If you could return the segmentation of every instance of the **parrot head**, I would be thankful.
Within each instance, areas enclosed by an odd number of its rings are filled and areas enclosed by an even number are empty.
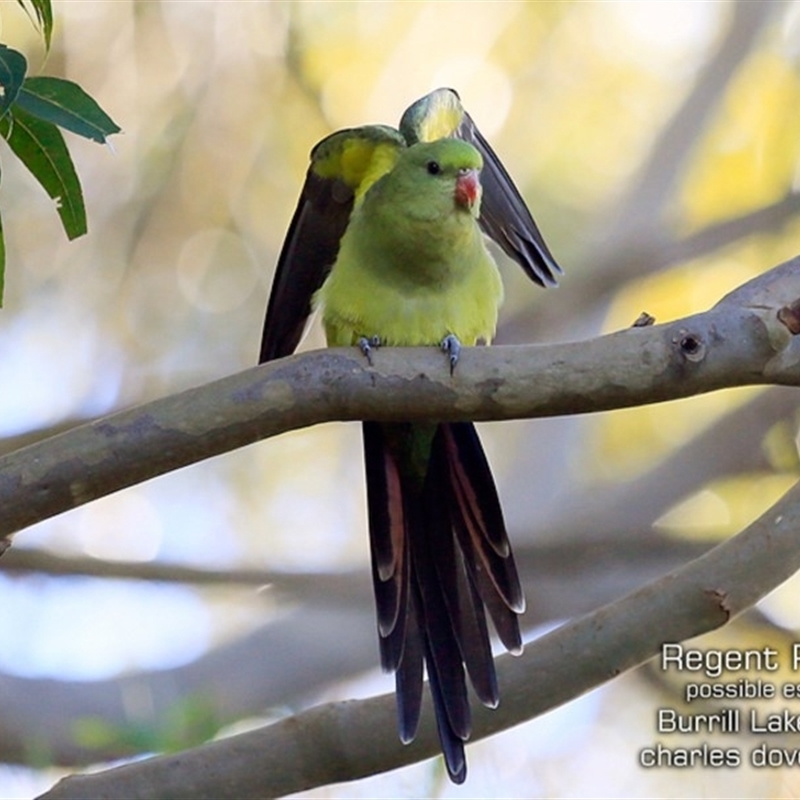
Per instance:
[[[469,212],[476,220],[479,216],[482,189],[479,178],[479,173],[483,165],[482,157],[478,150],[469,143],[454,139],[443,139],[435,142],[414,144],[402,153],[395,168],[385,180],[402,184],[406,195],[413,195],[413,202],[407,207],[415,212],[427,216],[426,212],[443,214],[452,213],[452,209]]]

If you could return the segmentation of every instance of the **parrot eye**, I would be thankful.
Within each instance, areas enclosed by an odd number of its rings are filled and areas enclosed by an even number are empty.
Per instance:
[[[436,175],[440,173],[441,169],[440,165],[437,161],[431,160],[426,165],[427,170],[430,175]]]

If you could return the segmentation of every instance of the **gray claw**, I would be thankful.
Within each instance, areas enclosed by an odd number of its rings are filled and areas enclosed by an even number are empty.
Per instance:
[[[381,341],[379,336],[375,335],[368,338],[364,336],[360,337],[358,341],[358,346],[370,366],[373,366],[372,357],[372,348],[378,349],[381,345]]]
[[[458,337],[453,334],[449,334],[441,341],[441,348],[445,353],[449,354],[450,374],[452,375],[459,358],[462,346]]]

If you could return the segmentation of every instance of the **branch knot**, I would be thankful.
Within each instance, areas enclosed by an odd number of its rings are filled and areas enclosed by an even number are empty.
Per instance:
[[[705,357],[706,351],[706,346],[701,335],[682,329],[681,329],[675,342],[678,345],[680,352],[686,360],[694,362],[699,362]]]

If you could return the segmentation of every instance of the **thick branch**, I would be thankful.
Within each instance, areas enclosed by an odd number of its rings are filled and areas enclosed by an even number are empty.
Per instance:
[[[707,312],[664,325],[630,329],[583,342],[543,346],[476,348],[465,351],[452,378],[441,355],[432,349],[399,348],[379,351],[372,368],[352,349],[330,349],[265,364],[204,386],[120,412],[0,458],[0,537],[99,497],[194,462],[291,430],[331,420],[506,419],[592,412],[666,400],[733,386],[762,383],[800,385],[800,343],[778,319],[778,312],[800,297],[800,259],[794,259],[747,283]]]
[[[503,704],[494,711],[478,708],[474,721],[474,738],[479,739],[528,720],[583,693],[656,655],[663,643],[680,641],[722,626],[800,569],[800,551],[796,535],[800,521],[800,487],[798,483],[773,507],[745,531],[696,560],[616,602],[568,624],[530,644],[523,658],[499,657],[498,666]],[[414,744],[400,746],[394,734],[395,699],[390,694],[364,701],[327,704],[261,729],[202,746],[180,754],[158,757],[93,775],[68,777],[42,797],[48,800],[94,797],[256,798],[298,792],[329,783],[356,779],[430,757],[438,750],[429,702],[424,710],[422,727]]]

